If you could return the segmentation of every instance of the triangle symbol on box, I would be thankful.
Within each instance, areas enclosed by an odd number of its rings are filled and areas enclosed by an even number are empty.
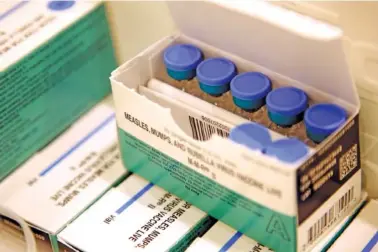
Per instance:
[[[275,214],[273,214],[270,220],[266,230],[268,233],[273,234],[279,235],[281,238],[287,241],[290,241],[290,238],[285,226],[282,220],[279,215]]]

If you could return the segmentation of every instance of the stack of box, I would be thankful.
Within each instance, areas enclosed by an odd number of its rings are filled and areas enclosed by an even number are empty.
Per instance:
[[[137,247],[155,251],[161,247],[174,251],[182,251],[198,236],[214,223],[214,219],[188,203],[135,175],[122,182],[129,174],[122,163],[118,146],[115,115],[111,97],[101,101],[110,91],[109,79],[110,73],[116,66],[108,25],[105,14],[104,3],[96,2],[63,1],[2,3],[0,19],[2,29],[0,35],[0,62],[2,94],[0,138],[2,148],[0,155],[0,202],[28,222],[35,237],[38,251],[73,251],[82,250],[115,251]],[[25,245],[22,231],[18,223],[8,217],[0,215],[1,236],[7,240],[6,249],[13,251],[22,250]],[[128,243],[124,243],[125,232],[129,235]]]
[[[111,76],[116,114],[109,100],[104,100],[83,116],[81,116],[109,93],[107,77],[115,62],[103,4],[94,2],[54,1],[38,3],[23,2],[12,6],[0,19],[6,29],[0,36],[1,75],[0,80],[3,87],[0,162],[0,180],[19,167],[0,184],[0,201],[27,221],[36,237],[38,249],[42,251],[183,251],[189,246],[188,251],[323,251],[330,246],[358,211],[366,197],[362,194],[358,126],[359,102],[343,51],[342,30],[264,2],[229,3],[210,1],[169,3],[172,15],[180,30],[177,34],[164,38],[113,72]],[[343,126],[318,145],[311,146],[308,157],[296,163],[286,163],[226,139],[231,129],[246,120],[223,110],[216,104],[203,106],[193,98],[188,104],[179,92],[161,92],[151,79],[162,79],[163,53],[168,46],[182,43],[194,45],[201,49],[206,57],[222,56],[231,59],[241,71],[258,71],[270,77],[275,86],[298,86],[320,102],[333,102],[345,108],[349,116]],[[361,226],[360,222],[375,203],[371,201],[333,247],[336,252],[343,246],[340,242]],[[18,224],[3,215],[0,223],[9,233],[22,237]],[[267,133],[274,139],[284,137],[270,128]],[[377,239],[374,234],[365,247],[374,248]],[[73,123],[60,137],[51,140]],[[116,120],[118,124],[119,151],[117,141]],[[135,173],[129,176],[128,170]]]
[[[115,184],[123,180],[128,173],[123,166],[118,148],[114,110],[110,97],[103,101],[110,93],[109,76],[116,64],[104,3],[100,2],[66,1],[8,1],[0,3],[0,87],[1,91],[0,114],[0,203],[18,214],[29,223],[36,238],[38,251],[57,251],[58,247],[56,235],[70,222]],[[18,224],[5,216],[0,216],[2,236],[16,238],[13,243],[11,239],[7,244],[16,251],[24,245],[23,236]]]
[[[71,127],[42,150],[28,160],[0,184],[0,202],[29,222],[36,236],[38,247],[47,251],[52,248],[57,248],[57,234],[70,222],[78,216],[110,188],[124,179],[127,173],[121,161],[118,147],[114,111],[108,99],[96,106],[92,110],[77,121]],[[18,224],[3,216],[2,221],[5,227],[13,232],[20,232]]]
[[[0,15],[0,84],[1,88],[0,119],[0,180],[62,132],[84,113],[110,93],[108,77],[111,71],[116,65],[104,4],[99,2],[87,2],[71,1],[33,1],[11,2],[7,1],[0,4],[2,11]]]

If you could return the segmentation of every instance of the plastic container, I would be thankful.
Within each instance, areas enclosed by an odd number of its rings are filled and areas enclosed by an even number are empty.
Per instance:
[[[235,105],[245,110],[249,111],[253,111],[258,109],[265,104],[265,99],[267,95],[272,89],[271,81],[267,76],[261,73],[257,72],[247,72],[238,75],[232,79],[230,86],[231,91]]]
[[[297,123],[303,119],[303,115],[308,106],[308,98],[305,92],[300,89],[293,87],[283,87],[272,90],[266,97],[266,102],[268,113],[270,120],[280,126],[284,127],[288,127],[293,125]]]
[[[322,103],[311,106],[305,113],[304,120],[306,128],[307,135],[313,142],[320,143],[335,131],[346,122],[347,118],[347,113],[344,109],[337,105],[333,104],[326,103]]]
[[[197,70],[197,77],[201,90],[208,94],[215,96],[219,96],[226,92],[230,90],[230,83],[237,73],[236,67],[233,62],[225,58],[211,58],[205,60],[198,65]]]
[[[261,125],[256,123],[244,123],[232,128],[229,135],[229,139],[235,142],[246,146],[251,149],[258,150],[262,150],[268,145],[272,142],[272,139],[268,129]]]
[[[178,45],[173,45],[167,48],[164,53],[164,63],[165,63],[168,75],[174,79],[179,80],[188,80],[194,78],[196,75],[196,69],[199,63],[203,60],[203,56],[202,51],[198,48],[192,45],[188,44],[176,44]]]
[[[299,140],[295,138],[286,138],[284,139],[280,139],[271,143],[271,144],[266,147],[264,151],[266,155],[273,156],[281,160],[282,161],[289,163],[293,163],[298,161],[303,158],[309,153],[309,149],[308,148],[304,143]]]

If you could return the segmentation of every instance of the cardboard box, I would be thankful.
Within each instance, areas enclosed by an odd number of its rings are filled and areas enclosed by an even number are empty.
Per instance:
[[[249,251],[254,252],[273,251],[268,248],[246,236],[227,225],[219,221],[215,225],[200,238],[197,238],[188,249],[187,252],[205,251],[209,252],[222,251]],[[365,192],[365,195],[359,204],[355,207],[351,213],[347,216],[320,241],[311,251],[316,252],[326,251],[333,242],[338,236],[347,226],[357,213],[365,202],[367,195]]]
[[[34,153],[42,148],[83,114],[110,93],[108,77],[110,73],[116,66],[114,54],[103,3],[89,1],[1,1],[0,6],[0,124],[0,181]]]
[[[130,175],[123,183],[112,189],[59,234],[59,239],[62,243],[81,251],[182,251],[199,235],[203,234],[215,221],[204,212],[137,175]]]
[[[370,200],[352,222],[341,235],[331,247],[328,251],[332,252],[343,251],[347,252],[358,251],[368,252],[371,251],[378,251],[378,221],[377,217],[378,207],[378,202],[375,200]]]
[[[65,132],[45,148],[33,156],[16,171],[6,178],[0,185],[0,202],[19,215],[29,223],[37,239],[38,249],[42,251],[57,251],[57,240],[56,235],[70,222],[100,197],[115,184],[124,179],[127,173],[121,162],[117,139],[116,126],[114,111],[109,101],[110,97],[98,105],[80,119]],[[17,223],[3,216],[2,221],[4,225],[22,235]]]
[[[212,1],[190,2],[168,2],[171,13],[180,31],[157,42],[113,72],[111,78],[116,110],[121,150],[124,163],[130,170],[184,199],[223,222],[275,251],[301,251],[310,250],[319,242],[326,232],[339,223],[359,202],[361,194],[361,178],[358,123],[360,105],[354,84],[350,76],[344,52],[343,34],[340,29],[265,2],[255,1],[233,3]],[[187,42],[199,46],[206,56],[221,55],[233,60],[242,71],[259,71],[265,73],[278,85],[290,85],[300,87],[316,101],[331,101],[344,107],[350,115],[347,123],[320,145],[312,156],[299,165],[288,165],[233,143],[216,135],[206,142],[193,140],[193,130],[189,118],[194,118],[196,130],[203,130],[200,125],[223,131],[227,123],[220,120],[207,113],[196,110],[199,116],[188,114],[178,106],[161,105],[156,100],[139,93],[142,88],[163,69],[162,54],[166,47],[177,42]]]

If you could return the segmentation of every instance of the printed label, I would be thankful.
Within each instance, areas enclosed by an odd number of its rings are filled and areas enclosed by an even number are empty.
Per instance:
[[[320,149],[304,164],[298,169],[297,178],[298,188],[297,188],[299,224],[303,222],[319,207],[341,187],[347,182],[350,177],[360,170],[359,142],[358,115],[353,120],[346,125],[330,142]]]
[[[203,116],[201,119],[191,116],[189,116],[189,120],[192,131],[192,136],[195,140],[206,141],[210,139],[212,135],[216,134],[222,137],[227,138],[229,134],[230,129],[228,127],[207,118]]]
[[[187,199],[204,211],[228,224],[235,226],[246,234],[257,239],[271,247],[280,247],[285,249],[281,251],[294,251],[295,241],[296,224],[295,217],[291,217],[271,210],[236,193],[221,186],[214,181],[217,179],[217,173],[226,173],[231,177],[233,176],[242,183],[262,191],[267,190],[266,185],[252,178],[235,173],[231,166],[218,163],[219,157],[213,157],[208,154],[203,154],[191,146],[175,140],[169,137],[164,139],[183,151],[188,153],[188,163],[200,171],[212,174],[213,180],[199,174],[190,168],[155,149],[125,132],[121,130],[119,131],[120,143],[125,165],[132,171],[136,173],[169,191],[173,192],[180,197]]]
[[[64,207],[72,201],[93,182],[104,174],[107,170],[111,169],[119,160],[120,156],[117,144],[115,143],[107,149],[101,153],[92,152],[87,155],[78,165],[70,167],[70,170],[77,174],[75,175],[61,187],[52,192],[53,194],[49,195],[50,200],[54,202],[55,206]],[[35,186],[35,183],[38,183],[38,179],[31,180],[34,182],[29,182],[29,186]]]
[[[169,251],[183,251],[192,240],[215,221],[206,214],[185,201],[136,175],[132,175],[117,187],[112,189],[97,202],[70,225],[60,233],[60,238],[86,251]],[[81,233],[86,233],[86,237],[79,237]],[[99,238],[98,243],[91,240]]]
[[[357,144],[354,144],[349,150],[340,157],[339,166],[339,180],[342,180],[355,169],[358,167],[358,151]]]
[[[0,73],[0,180],[39,149],[43,147],[57,135],[65,129],[83,113],[89,109],[110,92],[108,77],[110,73],[116,66],[103,4],[73,24],[32,52],[27,56]],[[6,57],[15,51],[12,49],[20,40],[34,32],[39,33],[34,29],[41,29],[41,25],[47,25],[46,22],[52,22],[53,14],[33,16],[25,27],[16,27],[14,32],[5,32],[3,26],[8,29],[12,25],[0,26],[0,49],[3,54],[0,57]],[[28,11],[28,7],[40,4],[28,3],[24,11]],[[46,9],[48,5],[43,5]]]
[[[120,160],[120,153],[117,142],[116,127],[114,114],[111,114],[96,126],[91,125],[94,129],[77,141],[72,147],[68,149],[36,176],[31,178],[8,199],[5,204],[25,219],[53,233],[57,232],[69,221],[78,214],[99,197],[110,187],[120,179],[126,172]]]
[[[185,214],[191,207],[191,204],[184,202],[180,199],[175,197],[165,206],[160,207],[161,210],[155,215],[145,223],[140,226],[128,239],[132,242],[135,249],[144,249],[151,244],[152,245],[154,240],[162,234],[173,225],[174,222],[179,220],[181,216]],[[154,205],[149,205],[150,208],[154,208]]]
[[[221,156],[213,150],[202,148],[194,142],[190,142],[182,136],[167,128],[163,130],[159,129],[159,124],[155,127],[127,112],[124,112],[124,118],[129,122],[143,130],[142,133],[149,133],[145,136],[149,143],[156,142],[157,145],[164,144],[160,149],[167,151],[167,147],[174,147],[174,153],[180,156],[180,161],[216,181],[225,180],[230,181],[230,179],[246,187],[245,190],[256,190],[257,193],[265,195],[259,198],[265,199],[268,205],[277,205],[266,199],[279,200],[283,202],[290,197],[282,191],[283,188],[287,189],[286,185],[280,184],[280,187],[269,182],[265,177],[264,181],[257,178],[257,175],[252,177],[247,171],[243,172],[236,169],[238,164]],[[187,111],[182,111],[177,119],[184,117],[186,120],[180,120],[181,127],[189,130],[185,132],[201,141],[205,141],[215,134],[223,137],[227,137],[230,131],[230,127],[204,116],[201,116],[197,114],[193,115]],[[257,170],[259,167],[265,165],[247,155],[239,157],[252,167]],[[266,169],[278,176],[284,175],[274,168],[276,167],[265,166]],[[144,145],[137,145],[136,149],[144,149]],[[256,194],[252,194],[256,199]],[[148,135],[152,135],[151,139]],[[145,152],[149,150],[142,150]]]
[[[298,237],[298,250],[303,252],[308,251],[322,239],[323,239],[325,235],[346,216],[353,210],[357,203],[359,203],[361,191],[361,185],[360,172],[359,172],[345,183],[343,188],[340,189],[308,218],[299,226]]]
[[[125,166],[137,174],[188,201],[218,219],[276,251],[296,251],[296,213],[295,170],[285,169],[273,162],[266,162],[246,148],[236,144],[215,134],[213,127],[220,130],[221,135],[227,136],[227,132],[232,126],[205,113],[186,106],[173,100],[149,92],[141,88],[143,96],[137,95],[121,85],[115,84],[113,88],[115,94],[114,98],[118,108],[125,108],[117,114],[117,118],[122,156]],[[155,101],[162,106],[152,106],[151,101]],[[139,104],[137,110],[132,104]],[[212,134],[211,140],[205,141]],[[125,94],[129,98],[124,100]]]
[[[355,200],[353,193],[354,193],[354,187],[353,187],[346,192],[339,200],[339,201],[332,206],[308,231],[308,235],[307,244],[311,245],[312,244],[313,244],[316,239],[327,230],[328,227],[332,225],[335,221],[339,219],[339,217],[349,205],[352,200]]]
[[[16,48],[20,44],[34,34],[38,32],[46,26],[52,24],[56,18],[52,13],[39,12],[37,15],[32,15],[34,17],[24,23],[20,24],[20,26],[15,28],[11,31],[1,30],[0,28],[0,57],[11,50]],[[2,19],[0,13],[0,21]],[[26,4],[27,1],[22,1]],[[6,27],[5,25],[2,27]]]

